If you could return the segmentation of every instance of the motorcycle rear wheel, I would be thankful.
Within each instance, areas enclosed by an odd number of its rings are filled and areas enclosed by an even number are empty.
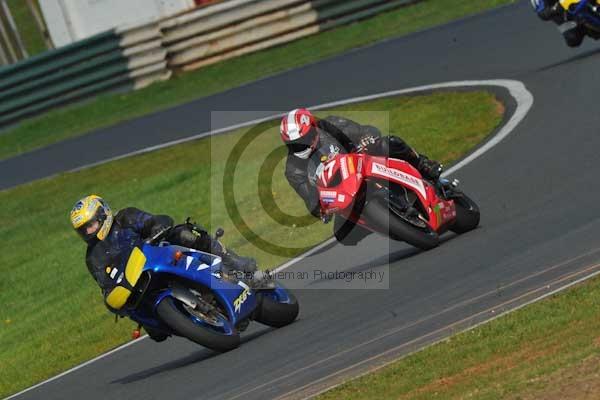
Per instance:
[[[254,318],[256,321],[269,326],[278,328],[293,323],[299,314],[299,305],[295,296],[289,291],[287,291],[288,298],[288,302],[284,303],[278,301],[267,294],[263,294],[256,316]]]
[[[377,198],[369,201],[366,205],[363,211],[363,215],[368,222],[374,227],[383,227],[388,226],[389,230],[388,234],[390,238],[400,241],[404,241],[414,246],[423,250],[429,250],[439,245],[439,235],[427,225],[422,228],[418,228],[405,221],[390,210],[387,203],[381,199]]]

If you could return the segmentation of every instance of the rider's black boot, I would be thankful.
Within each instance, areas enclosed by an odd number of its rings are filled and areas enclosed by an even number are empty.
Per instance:
[[[266,272],[258,270],[257,267],[256,260],[249,257],[243,257],[228,249],[218,254],[222,259],[224,269],[229,273],[234,275],[239,279],[244,281],[253,289],[264,289],[274,287],[274,283],[270,275]]]
[[[417,169],[425,179],[435,182],[439,179],[443,170],[443,166],[439,162],[432,160],[428,159],[426,156],[420,155],[418,164]]]
[[[243,257],[238,255],[231,250],[224,250],[223,252],[214,252],[221,257],[224,266],[230,269],[240,271],[247,273],[252,273],[257,270],[256,260],[252,258],[248,257]]]
[[[167,339],[169,335],[149,327],[145,326],[143,326],[144,329],[147,333],[149,337],[153,340],[157,342],[161,342]]]
[[[548,21],[552,19],[557,19],[555,18],[560,17],[563,12],[564,12],[562,7],[559,2],[556,2],[555,4],[549,7],[547,7],[538,14],[541,19],[545,21]]]

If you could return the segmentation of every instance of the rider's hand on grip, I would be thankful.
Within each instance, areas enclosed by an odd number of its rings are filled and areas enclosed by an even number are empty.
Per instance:
[[[380,138],[370,135],[365,135],[360,138],[360,139],[356,146],[355,151],[358,153],[369,153],[373,151],[378,144],[378,142]]]
[[[329,214],[322,213],[321,216],[321,220],[324,224],[328,224],[331,220],[333,215]]]

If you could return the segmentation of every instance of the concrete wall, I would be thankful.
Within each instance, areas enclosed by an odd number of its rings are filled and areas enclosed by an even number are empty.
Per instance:
[[[53,42],[56,47],[60,47],[110,29],[137,24],[166,17],[193,8],[195,4],[194,0],[62,0],[40,0],[40,6]]]

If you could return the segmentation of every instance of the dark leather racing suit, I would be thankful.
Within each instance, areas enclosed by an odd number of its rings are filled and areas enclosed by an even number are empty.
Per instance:
[[[224,271],[242,271],[244,275],[253,274],[256,270],[256,264],[253,259],[240,257],[230,250],[226,250],[219,241],[214,239],[203,229],[193,224],[189,223],[173,226],[173,219],[165,215],[153,215],[136,208],[130,207],[119,211],[115,217],[110,232],[102,242],[96,239],[88,243],[86,262],[88,269],[102,290],[105,298],[116,285],[114,280],[107,272],[107,267],[123,263],[129,256],[131,249],[135,246],[141,246],[144,240],[152,237],[163,229],[173,227],[167,235],[166,240],[170,243],[211,253],[222,257]],[[143,326],[152,339],[159,342],[167,338],[168,334],[148,326]],[[118,312],[109,308],[114,312]]]
[[[141,245],[144,240],[151,237],[163,229],[173,226],[173,219],[165,215],[153,215],[136,208],[130,207],[119,211],[116,215],[108,235],[103,241],[95,240],[89,242],[86,255],[86,263],[89,271],[103,291],[104,295],[115,286],[114,281],[106,272],[106,268],[117,263],[120,257],[128,257],[132,247]],[[222,257],[224,267],[245,272],[254,272],[257,268],[254,260],[238,256],[231,251],[224,248],[219,241],[214,239],[203,229],[191,223],[186,223],[175,227],[170,230],[166,239],[170,243],[211,253]]]
[[[420,155],[400,138],[395,136],[387,136],[383,137],[378,129],[372,126],[362,125],[345,118],[334,116],[330,116],[317,122],[319,141],[317,148],[307,160],[295,156],[289,149],[286,166],[285,175],[289,183],[302,198],[308,210],[314,216],[320,219],[320,211],[319,196],[316,186],[316,170],[321,161],[321,157],[328,156],[333,153],[348,153],[354,151],[364,139],[374,138],[366,148],[367,153],[373,155],[391,157],[405,160],[420,171],[425,178],[437,179],[441,170],[440,164]],[[346,245],[354,245],[371,232],[336,214],[334,221],[334,234],[337,240]]]

